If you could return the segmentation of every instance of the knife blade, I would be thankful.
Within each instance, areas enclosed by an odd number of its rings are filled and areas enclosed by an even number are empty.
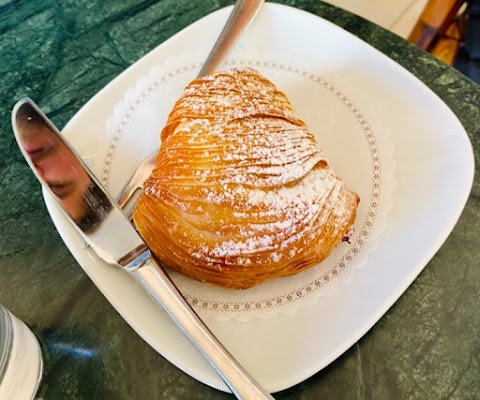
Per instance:
[[[47,189],[72,223],[99,257],[109,264],[127,270],[159,306],[163,308],[170,317],[208,360],[235,396],[240,399],[274,399],[271,395],[241,366],[217,339],[185,300],[166,272],[152,255],[148,247],[112,198],[50,120],[31,99],[25,98],[17,103],[12,112],[12,125],[15,137],[22,153],[34,173],[43,186]]]

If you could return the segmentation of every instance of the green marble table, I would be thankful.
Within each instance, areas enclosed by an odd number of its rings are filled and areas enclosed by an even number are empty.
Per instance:
[[[99,89],[158,44],[199,18],[232,2],[221,0],[190,1],[184,0],[0,0],[0,274],[0,302],[29,325],[41,343],[45,364],[44,374],[38,397],[48,400],[193,399],[226,399],[232,396],[208,387],[189,377],[152,350],[124,321],[91,282],[64,246],[46,211],[39,186],[16,147],[10,125],[10,111],[15,101],[24,96],[31,96],[59,126],[63,126]],[[329,366],[301,384],[274,395],[281,399],[479,399],[480,392],[480,181],[477,177],[464,213],[449,239],[406,292],[377,324],[356,344]],[[463,76],[392,34],[359,18],[317,0],[290,0],[284,2],[328,19],[365,40],[411,71],[437,93],[453,110],[467,129],[478,160],[480,129],[480,88]]]

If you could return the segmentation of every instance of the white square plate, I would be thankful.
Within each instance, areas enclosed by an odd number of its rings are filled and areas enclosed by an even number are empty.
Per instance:
[[[334,25],[314,15],[286,6],[270,3],[265,6],[232,55],[237,60],[262,50],[283,65],[296,65],[315,75],[338,81],[355,104],[368,104],[367,113],[380,138],[383,129],[393,148],[395,190],[392,196],[393,204],[377,244],[362,267],[355,270],[349,280],[342,281],[327,295],[288,314],[280,313],[268,319],[254,318],[244,322],[233,319],[221,322],[209,317],[206,321],[210,328],[247,370],[269,391],[274,392],[293,386],[316,373],[338,357],[371,328],[401,295],[433,256],[452,230],[467,200],[473,180],[473,154],[467,135],[458,120],[443,102],[422,83],[391,60],[357,38]],[[211,367],[127,273],[103,263],[91,252],[48,195],[44,195],[46,204],[57,228],[69,249],[98,288],[135,331],[167,359],[198,380],[221,390],[228,390]],[[117,105],[122,103],[130,90],[155,67],[182,52],[193,51],[199,42],[211,47],[232,8],[225,8],[200,20],[162,44],[125,71],[88,102],[69,123],[63,132],[86,161],[99,176],[104,173],[96,162],[99,152],[108,151],[106,122],[111,119]],[[108,173],[132,169],[134,164],[126,158],[125,163],[112,159],[119,166]],[[302,92],[290,85],[293,97],[301,98]],[[140,139],[137,157],[145,150]],[[340,160],[335,162],[342,168],[341,152],[336,151]],[[332,147],[346,145],[341,143],[329,143]]]

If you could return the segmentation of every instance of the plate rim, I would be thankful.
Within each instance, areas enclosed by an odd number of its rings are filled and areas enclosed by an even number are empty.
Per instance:
[[[468,199],[473,184],[474,172],[474,155],[468,135],[460,122],[451,109],[426,85],[407,70],[367,43],[340,27],[312,13],[292,7],[274,3],[267,3],[265,7],[291,10],[302,14],[306,14],[310,17],[315,17],[337,29],[344,31],[358,44],[368,47],[387,61],[390,65],[395,67],[395,71],[406,75],[417,83],[434,98],[437,105],[442,107],[455,118],[456,122],[461,129],[457,133],[462,139],[469,155],[464,164],[470,166],[465,182],[465,188],[462,198],[456,208],[455,216],[451,218],[442,233],[441,238],[431,245],[429,251],[425,251],[422,261],[417,263],[422,266],[412,271],[404,281],[402,285],[397,287],[397,291],[391,295],[371,318],[365,321],[362,328],[357,330],[351,336],[351,340],[347,341],[325,360],[321,360],[317,363],[313,363],[310,368],[281,384],[274,385],[271,389],[275,392],[288,388],[310,377],[332,362],[354,344],[367,332],[372,328],[405,291],[420,273],[449,236],[461,215]],[[190,25],[174,35],[142,57],[115,78],[86,103],[65,126],[64,130],[68,131],[85,112],[99,99],[113,87],[123,77],[132,72],[136,64],[155,52],[159,48],[175,40],[178,34],[194,29],[216,14],[225,13],[233,6],[229,6],[215,11]],[[175,361],[162,352],[162,356],[190,375],[213,387],[225,391],[225,387],[215,382],[208,382],[189,372],[189,368],[177,359]],[[48,195],[44,191],[44,199],[53,221],[62,238],[66,242],[61,230],[57,224],[60,220],[53,218],[51,206],[55,207]],[[132,325],[128,320],[107,297],[107,299],[133,329]],[[143,338],[146,333],[140,334],[135,327],[134,330]]]

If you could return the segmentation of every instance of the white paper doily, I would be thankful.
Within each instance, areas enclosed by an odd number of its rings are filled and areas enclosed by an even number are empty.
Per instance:
[[[305,121],[310,131],[315,135],[334,172],[343,178],[350,188],[358,193],[361,200],[349,243],[341,243],[324,262],[308,270],[293,276],[276,279],[247,290],[229,290],[199,282],[172,271],[171,276],[185,297],[201,316],[221,321],[232,319],[244,321],[254,318],[269,319],[280,313],[291,313],[302,305],[311,304],[340,284],[347,284],[355,269],[365,265],[369,253],[378,246],[380,236],[386,225],[388,212],[392,205],[392,195],[395,184],[393,149],[385,129],[367,97],[355,90],[354,78],[322,68],[322,73],[317,73],[318,67],[291,55],[273,53],[243,56],[238,52],[225,63],[223,69],[247,66],[256,69],[278,86],[289,98],[297,112]],[[102,138],[106,148],[97,148],[88,163],[113,195],[117,194],[140,162],[160,145],[159,136],[167,117],[175,102],[181,95],[185,86],[196,76],[206,55],[204,50],[167,60],[137,81],[135,86],[126,92],[123,101],[116,105],[113,114],[106,124],[106,138]]]

